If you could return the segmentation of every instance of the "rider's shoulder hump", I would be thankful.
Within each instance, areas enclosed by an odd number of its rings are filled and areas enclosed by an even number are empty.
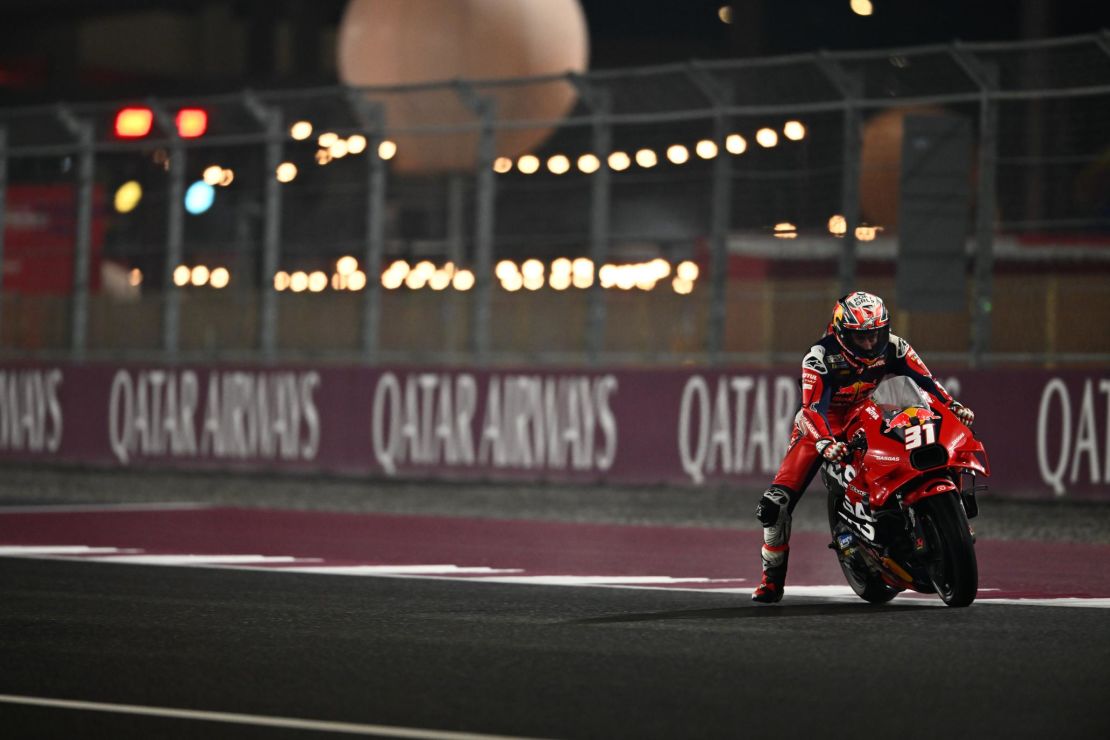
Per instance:
[[[803,359],[803,368],[812,370],[820,374],[827,374],[827,368],[825,362],[826,351],[825,347],[820,344],[815,344],[810,349]]]

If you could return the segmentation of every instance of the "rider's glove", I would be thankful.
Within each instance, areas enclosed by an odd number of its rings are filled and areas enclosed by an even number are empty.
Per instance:
[[[970,409],[957,401],[953,401],[948,408],[966,425],[970,427],[974,423],[975,415]]]
[[[840,462],[846,457],[848,449],[845,444],[830,437],[826,437],[818,440],[815,445],[817,452],[830,462]]]

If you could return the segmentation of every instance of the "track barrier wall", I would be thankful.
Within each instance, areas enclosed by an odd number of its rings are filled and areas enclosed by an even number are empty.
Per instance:
[[[792,367],[556,370],[422,367],[87,364],[0,363],[0,462],[126,468],[319,473],[381,478],[699,486],[712,485],[758,490],[769,482],[783,454],[799,401],[797,371]],[[990,453],[992,495],[1018,498],[1110,500],[1110,376],[1099,370],[1010,369],[937,371],[937,378],[977,413],[976,431]]]

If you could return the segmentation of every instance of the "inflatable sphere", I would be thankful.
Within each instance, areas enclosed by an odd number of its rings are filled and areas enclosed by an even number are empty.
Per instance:
[[[578,0],[350,0],[339,26],[337,48],[340,81],[353,86],[384,87],[453,80],[510,78],[586,71],[588,58],[588,38],[584,16]],[[388,135],[398,144],[393,167],[406,174],[472,170],[476,164],[478,131],[445,133],[407,132],[403,130],[431,126],[459,126],[476,121],[475,115],[453,88],[404,92],[366,91],[368,99],[385,104]],[[566,79],[537,85],[477,87],[477,95],[494,98],[498,119],[558,121],[568,113],[578,98],[575,88]],[[498,130],[495,156],[514,157],[536,149],[551,135],[551,127]]]

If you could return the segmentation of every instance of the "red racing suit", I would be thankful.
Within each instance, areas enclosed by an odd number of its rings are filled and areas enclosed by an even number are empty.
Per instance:
[[[786,453],[772,485],[789,491],[792,509],[819,469],[820,457],[815,445],[819,439],[838,436],[842,431],[844,423],[855,405],[866,399],[883,378],[890,375],[907,375],[924,390],[946,405],[950,405],[954,399],[935,379],[917,354],[905,339],[891,334],[885,353],[866,366],[846,353],[835,335],[830,333],[812,347],[802,361],[802,407],[796,416],[794,429]]]

